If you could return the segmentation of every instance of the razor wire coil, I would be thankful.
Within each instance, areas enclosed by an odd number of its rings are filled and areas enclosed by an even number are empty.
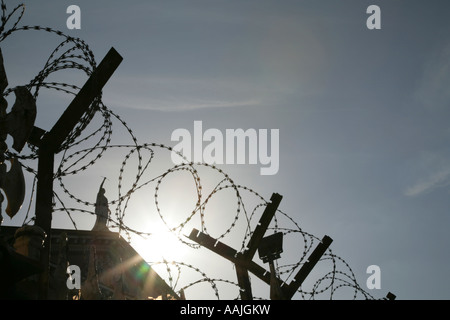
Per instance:
[[[115,206],[114,215],[109,217],[109,225],[130,240],[132,235],[148,238],[153,234],[127,225],[128,207],[133,195],[139,190],[153,186],[153,197],[157,215],[170,232],[176,235],[182,244],[193,249],[201,249],[200,245],[186,241],[181,236],[182,231],[196,218],[203,233],[210,234],[206,222],[209,202],[227,190],[231,190],[235,196],[235,209],[231,221],[221,234],[215,235],[214,239],[225,241],[241,220],[246,224],[239,252],[243,251],[252,233],[251,223],[258,219],[258,214],[269,202],[254,189],[236,183],[226,172],[212,164],[191,162],[179,153],[177,154],[185,160],[182,164],[172,166],[150,178],[144,177],[156,156],[162,153],[176,152],[169,146],[157,143],[139,143],[132,130],[123,119],[104,104],[100,95],[94,101],[59,150],[61,156],[53,179],[58,182],[59,188],[54,191],[54,213],[63,212],[67,214],[74,228],[78,228],[76,220],[87,214],[95,217],[94,203],[78,197],[66,184],[65,180],[87,170],[102,159],[107,151],[116,150],[126,150],[119,169],[117,184],[117,196],[108,202],[110,206]],[[17,31],[34,31],[50,33],[62,38],[61,42],[50,54],[42,70],[26,85],[38,103],[40,90],[54,90],[74,97],[80,89],[77,85],[46,80],[52,75],[63,70],[79,70],[89,77],[97,65],[93,52],[83,40],[69,36],[58,30],[52,28],[37,26],[18,26],[26,7],[22,4],[17,6],[8,14],[5,1],[1,0],[0,44]],[[309,289],[300,286],[296,294],[303,299],[318,299],[326,294],[329,299],[333,298],[340,289],[349,288],[353,290],[352,298],[376,299],[360,286],[349,264],[329,248],[318,263],[331,263],[330,270],[317,279]],[[160,203],[161,187],[170,176],[188,173],[194,182],[196,197],[194,207],[184,220],[173,226],[167,221]],[[200,268],[185,262],[171,262],[163,261],[150,262],[152,266],[165,265],[168,283],[175,291],[188,290],[202,283],[209,284],[216,298],[220,300],[220,294],[217,284],[222,283],[237,287],[236,299],[239,299],[239,285],[230,279],[211,278]],[[276,271],[287,282],[305,262],[316,244],[321,239],[304,231],[297,222],[281,210],[277,211],[269,231],[281,232],[286,236],[300,237],[302,245],[297,262],[288,264],[277,264]],[[37,171],[34,165],[38,156],[38,149],[30,144],[28,154],[19,154],[9,149],[5,154],[6,159],[16,158],[21,159],[23,168],[33,176],[33,182],[28,207],[23,224],[31,223],[35,218],[31,216],[31,208],[36,187]],[[220,179],[209,194],[205,192],[199,170],[206,169],[219,175]],[[113,135],[115,122],[126,131],[132,143],[124,144],[113,144]],[[125,176],[129,177],[128,170],[129,161],[137,158],[137,162],[134,166],[134,180],[129,188],[125,188],[124,183]],[[198,278],[187,284],[181,284],[181,276],[185,269],[197,274]],[[96,116],[100,116],[103,120],[91,133],[84,136],[82,134]],[[246,206],[246,200],[249,196],[260,202],[252,208]],[[16,88],[8,88],[2,95],[6,98]],[[283,225],[282,219],[286,219],[292,227]]]

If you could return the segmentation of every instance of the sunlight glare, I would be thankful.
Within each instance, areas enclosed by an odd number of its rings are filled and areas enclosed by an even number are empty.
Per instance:
[[[179,240],[175,234],[165,230],[154,232],[147,239],[139,238],[133,241],[133,245],[138,253],[143,257],[145,261],[152,263],[166,261],[170,262],[173,261],[182,261],[184,256],[186,255],[189,248]]]

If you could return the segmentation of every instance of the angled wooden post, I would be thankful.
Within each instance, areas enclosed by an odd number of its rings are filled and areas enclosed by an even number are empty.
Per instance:
[[[247,260],[252,260],[257,250],[272,219],[275,214],[282,199],[282,196],[274,192],[271,197],[271,201],[266,207],[247,245],[247,249],[243,252],[243,258]]]
[[[271,274],[262,267],[252,261],[254,256],[267,229],[281,201],[282,197],[281,195],[274,193],[271,198],[271,202],[266,207],[260,219],[258,224],[253,233],[243,253],[239,253],[234,249],[195,229],[194,228],[189,236],[189,238],[234,263],[236,268],[237,278],[239,287],[240,287],[242,300],[252,300],[253,298],[249,276],[249,271],[265,282],[270,285],[271,278]]]
[[[230,261],[236,265],[246,269],[268,284],[270,284],[270,273],[265,269],[254,262],[245,260],[239,257],[238,252],[234,249],[223,243],[213,238],[208,235],[201,232],[194,228],[188,238],[194,241],[219,255]],[[240,278],[243,284],[245,280],[245,282],[250,283],[247,281],[242,278]],[[247,288],[240,288],[248,292]]]
[[[322,240],[308,258],[308,259],[303,265],[297,273],[293,280],[290,284],[286,286],[282,286],[281,288],[286,299],[291,299],[295,293],[300,287],[306,278],[320,259],[326,251],[333,241],[330,237],[325,235]]]
[[[117,68],[123,59],[112,47],[103,60],[93,72],[87,81],[50,131],[45,133],[37,128],[33,132],[39,131],[38,138],[34,134],[33,143],[39,146],[39,150],[36,199],[36,219],[35,224],[43,229],[47,235],[41,257],[41,263],[44,269],[40,276],[39,287],[39,299],[46,299],[48,295],[49,267],[51,235],[51,226],[53,206],[53,186],[54,164],[54,157],[63,143],[92,103],[95,98],[99,97],[104,86]]]
[[[272,264],[270,272],[265,269],[252,260],[276,211],[283,197],[274,193],[271,198],[271,203],[268,204],[243,253],[239,253],[234,249],[211,237],[194,228],[188,238],[205,247],[235,264],[237,275],[238,283],[241,290],[241,298],[244,300],[250,300],[253,298],[251,294],[251,288],[248,271],[252,273],[267,284],[273,286],[276,281],[277,287],[275,291],[277,291],[276,297],[290,300],[333,241],[330,237],[324,236],[322,240],[308,258],[308,259],[296,275],[289,285],[285,283],[275,275],[272,277],[274,269]]]

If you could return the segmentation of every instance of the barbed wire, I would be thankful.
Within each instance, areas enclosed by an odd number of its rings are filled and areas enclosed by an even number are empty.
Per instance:
[[[252,188],[238,184],[223,170],[212,164],[191,162],[178,152],[175,152],[184,159],[183,163],[156,170],[153,176],[147,177],[150,166],[158,155],[169,155],[174,151],[171,146],[158,143],[139,143],[132,130],[123,119],[104,104],[100,95],[93,102],[69,136],[60,147],[57,169],[53,176],[59,187],[54,193],[53,211],[66,213],[75,229],[78,228],[76,221],[88,215],[95,216],[94,208],[95,203],[83,199],[68,187],[66,180],[92,168],[109,152],[122,149],[125,154],[119,166],[117,178],[117,196],[108,202],[109,206],[116,206],[109,218],[109,225],[130,241],[133,235],[148,239],[153,233],[129,226],[126,221],[131,200],[137,191],[153,188],[154,203],[157,216],[170,232],[174,234],[182,245],[194,250],[203,249],[200,245],[186,240],[182,235],[185,230],[193,225],[206,234],[210,234],[206,221],[209,212],[207,208],[211,201],[229,189],[235,196],[234,210],[230,222],[221,233],[214,235],[214,239],[226,241],[230,239],[238,224],[243,225],[244,230],[240,232],[241,246],[238,252],[242,252],[252,233],[252,223],[259,220],[260,212],[267,206],[268,201]],[[50,33],[62,38],[61,43],[52,51],[43,68],[34,79],[25,85],[39,104],[39,93],[43,90],[53,90],[74,96],[80,89],[77,85],[67,83],[47,81],[49,76],[64,70],[81,70],[88,78],[96,67],[95,57],[88,45],[81,39],[72,37],[52,28],[36,26],[18,26],[26,10],[23,4],[17,6],[8,14],[5,2],[1,0],[1,11],[0,43],[18,31],[36,31]],[[348,288],[352,289],[351,299],[376,299],[360,286],[349,264],[344,259],[334,254],[329,247],[326,252],[319,261],[318,265],[328,265],[327,271],[320,275],[315,275],[317,280],[307,288],[303,285],[298,289],[296,297],[304,299],[334,298],[341,289]],[[160,203],[162,185],[170,176],[184,174],[189,174],[194,183],[195,202],[194,207],[183,221],[173,225],[167,220]],[[236,291],[236,299],[239,299],[239,287],[236,282],[224,278],[210,277],[201,268],[188,263],[162,260],[164,261],[149,262],[152,266],[165,265],[166,280],[175,292],[189,290],[203,283],[209,284],[216,298],[221,299],[217,283],[230,284]],[[307,260],[310,253],[321,240],[312,234],[305,232],[293,218],[278,209],[268,230],[275,232],[282,232],[284,236],[296,237],[296,243],[303,243],[303,249],[295,251],[299,256],[295,263],[283,264],[277,262],[276,271],[286,284]],[[20,154],[10,150],[5,153],[6,159],[19,158],[24,169],[31,174],[33,180],[28,207],[23,224],[31,223],[34,219],[31,215],[31,208],[35,192],[37,175],[36,162],[38,151],[36,147],[28,144],[28,151]],[[218,175],[218,181],[209,193],[204,190],[200,170],[205,170]],[[113,144],[113,135],[116,123],[124,130],[131,142],[123,144]],[[191,270],[197,275],[188,282],[181,281],[184,270]],[[124,180],[134,175],[131,186],[125,187]],[[5,98],[16,88],[8,88],[3,94]],[[138,161],[133,165],[129,165],[132,159]],[[130,166],[135,170],[133,174],[129,173]],[[250,201],[257,202],[253,207],[249,205]],[[231,212],[231,203],[227,209]],[[88,128],[92,132],[86,134]],[[101,118],[95,123],[95,118]]]

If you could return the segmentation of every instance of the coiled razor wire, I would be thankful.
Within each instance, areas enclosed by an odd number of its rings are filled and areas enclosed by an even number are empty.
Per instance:
[[[208,202],[230,189],[235,194],[236,208],[231,224],[223,232],[213,238],[226,241],[241,220],[246,226],[242,234],[241,253],[252,234],[251,223],[258,220],[259,209],[264,209],[269,202],[253,189],[238,184],[225,172],[214,165],[191,162],[178,153],[185,161],[149,178],[144,175],[157,155],[174,152],[170,146],[156,143],[139,143],[131,129],[121,117],[104,105],[100,96],[96,98],[59,150],[61,157],[53,178],[59,183],[59,190],[54,191],[54,212],[62,212],[67,214],[75,229],[77,217],[87,214],[94,216],[94,203],[82,199],[69,189],[65,179],[87,170],[100,161],[107,151],[119,149],[127,150],[119,169],[117,189],[117,197],[109,202],[109,206],[115,206],[114,214],[109,216],[109,226],[116,229],[130,241],[132,234],[149,239],[153,234],[126,225],[125,218],[131,200],[136,191],[146,188],[153,188],[155,205],[157,214],[169,231],[176,235],[181,244],[196,250],[201,249],[200,245],[186,241],[181,235],[195,218],[196,226],[204,233],[209,234],[206,222]],[[81,70],[88,78],[96,67],[94,54],[83,40],[66,35],[62,32],[48,27],[32,26],[18,26],[25,11],[25,4],[20,4],[8,14],[5,2],[1,0],[1,11],[0,43],[17,31],[36,31],[50,33],[62,38],[61,42],[51,53],[43,68],[34,79],[25,85],[32,93],[38,104],[39,94],[42,89],[55,90],[70,95],[76,95],[80,88],[73,84],[45,81],[50,75],[63,70]],[[358,299],[376,299],[361,288],[351,268],[344,259],[335,255],[329,247],[317,265],[327,265],[327,271],[318,277],[308,290],[302,284],[295,297],[303,299],[334,298],[341,289],[350,288],[352,292],[347,298]],[[167,222],[159,201],[161,186],[169,176],[187,173],[193,178],[196,196],[194,208],[183,221],[174,226]],[[216,298],[221,299],[217,283],[229,284],[236,289],[236,299],[239,299],[239,286],[235,281],[209,276],[200,268],[185,262],[164,261],[151,262],[151,266],[164,265],[167,275],[166,280],[175,292],[185,291],[204,283],[209,284]],[[281,265],[277,263],[276,271],[286,284],[306,261],[308,256],[320,239],[304,231],[294,220],[281,210],[277,210],[270,229],[275,232],[281,232],[286,236],[299,238],[298,243],[303,243],[303,248],[296,263]],[[36,186],[37,172],[34,166],[37,158],[37,149],[30,144],[28,154],[18,154],[10,150],[5,153],[6,159],[16,157],[21,160],[23,168],[33,176],[32,188],[27,212],[23,224],[31,223],[35,219],[30,213]],[[199,169],[205,169],[219,174],[220,179],[210,193],[205,194]],[[112,140],[114,122],[118,124],[127,131],[131,144],[113,144]],[[124,188],[123,181],[128,174],[129,163],[132,158],[138,162],[133,166],[136,175],[130,188]],[[98,114],[103,120],[91,133],[83,137],[82,133]],[[182,284],[182,274],[187,271],[196,273],[196,279]],[[246,205],[249,197],[256,199],[259,203],[250,210]],[[2,94],[5,98],[16,88],[9,88]],[[68,206],[67,201],[76,204]],[[288,222],[286,227],[284,220]]]

